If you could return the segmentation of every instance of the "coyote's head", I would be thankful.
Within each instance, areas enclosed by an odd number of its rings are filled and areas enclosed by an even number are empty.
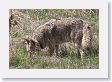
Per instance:
[[[50,36],[50,31],[47,29],[43,29],[42,33],[38,35],[34,35],[34,39],[24,39],[23,43],[25,44],[27,52],[28,52],[28,56],[29,55],[36,53],[34,52],[41,51],[41,49],[44,49],[49,42],[51,37]]]
[[[35,53],[35,52],[40,50],[40,46],[39,43],[31,39],[24,39],[24,43],[26,47],[26,49],[28,53],[29,57],[30,56]]]

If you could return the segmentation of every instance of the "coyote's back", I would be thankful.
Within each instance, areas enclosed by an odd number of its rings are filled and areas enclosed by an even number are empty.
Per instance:
[[[85,39],[83,38],[87,36],[87,37],[89,36],[89,38],[92,38],[92,35],[90,35],[92,33],[88,33],[88,35],[84,32],[90,31],[90,29],[88,23],[81,19],[73,18],[64,18],[60,19],[53,19],[44,24],[40,26],[33,32],[32,41],[35,41],[33,42],[37,44],[33,45],[31,45],[36,47],[34,48],[38,48],[43,49],[47,47],[49,48],[50,55],[51,54],[53,54],[55,50],[56,55],[58,55],[58,49],[59,45],[65,42],[71,42],[69,41],[73,42],[76,48],[77,52],[78,53],[80,54],[81,49],[83,49],[85,45],[86,45],[90,46],[87,48],[90,48],[91,42],[91,40],[89,40],[86,44],[86,41],[84,40],[88,40],[87,38]],[[40,46],[35,45],[38,44]]]

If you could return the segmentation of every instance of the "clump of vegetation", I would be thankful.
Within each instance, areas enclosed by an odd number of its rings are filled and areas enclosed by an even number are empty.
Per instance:
[[[57,9],[19,9],[13,9],[15,10],[10,10],[10,12],[16,13],[15,20],[17,20],[18,24],[15,26],[10,26],[9,28],[10,42],[9,40],[10,45],[9,61],[9,68],[14,69],[98,69],[99,67],[99,29],[99,10],[95,9]],[[31,37],[32,32],[40,25],[43,24],[51,19],[67,18],[68,17],[74,17],[83,19],[90,22],[93,36],[93,50],[92,55],[88,55],[83,61],[83,62],[78,58],[77,57],[75,53],[75,49],[73,48],[73,44],[69,42],[65,44],[67,44],[67,46],[63,44],[61,45],[59,51],[60,57],[57,57],[51,56],[47,53],[43,51],[41,51],[38,53],[36,53],[33,59],[28,57],[26,49],[22,42],[22,38],[27,37],[25,36]]]

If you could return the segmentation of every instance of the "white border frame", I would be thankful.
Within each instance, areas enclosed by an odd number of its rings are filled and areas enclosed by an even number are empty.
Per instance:
[[[1,5],[3,6],[2,11],[0,14],[0,39],[1,37],[0,44],[0,64],[1,68],[0,71],[0,75],[4,78],[108,78],[108,5],[106,1],[106,0],[71,0],[55,0],[42,0],[38,1],[38,0],[31,1],[27,0],[28,1],[22,0],[4,0],[3,3],[0,4]],[[9,15],[9,9],[99,9],[99,69],[9,69],[9,33],[8,25]]]

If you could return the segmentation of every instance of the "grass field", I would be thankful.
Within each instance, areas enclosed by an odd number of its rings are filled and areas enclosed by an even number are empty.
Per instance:
[[[75,10],[69,9],[70,10],[64,9],[57,9],[52,10],[48,9],[39,10],[33,9],[22,9],[18,10],[13,10],[13,12],[19,13],[15,15],[15,20],[17,20],[18,24],[15,26],[10,26],[9,29],[10,40],[9,41],[10,45],[9,52],[9,68],[12,69],[98,69],[99,67],[99,11],[94,9],[79,9]],[[25,47],[22,42],[22,38],[31,37],[32,33],[39,25],[43,24],[47,21],[51,19],[67,18],[68,17],[74,17],[83,19],[90,22],[93,36],[93,50],[92,55],[89,55],[84,58],[83,62],[78,58],[76,57],[75,50],[73,46],[73,43],[70,42],[60,45],[59,53],[61,56],[59,57],[49,56],[49,54],[44,51],[38,53],[37,52],[33,58],[29,58],[27,55],[27,52]]]

